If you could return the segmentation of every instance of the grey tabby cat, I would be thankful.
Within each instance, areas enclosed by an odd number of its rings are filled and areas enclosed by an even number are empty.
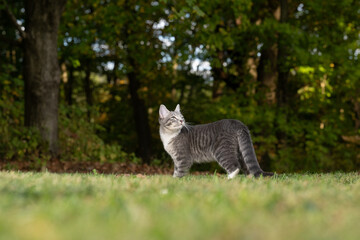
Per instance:
[[[241,122],[237,120],[226,119],[207,124],[191,126],[187,125],[183,116],[180,111],[180,107],[178,103],[174,111],[170,111],[162,104],[159,110],[160,136],[165,149],[172,158],[175,166],[173,177],[181,177],[187,174],[193,163],[200,163],[204,162],[217,161],[221,167],[225,169],[228,174],[229,179],[234,178],[238,173],[241,168],[245,174],[250,174],[256,177],[261,175],[266,176],[271,176],[274,174],[265,172],[261,169],[257,160],[248,128]]]

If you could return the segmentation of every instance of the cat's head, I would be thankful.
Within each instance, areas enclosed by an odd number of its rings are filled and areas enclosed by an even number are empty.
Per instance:
[[[166,107],[165,105],[161,104],[159,110],[159,121],[160,125],[168,130],[172,131],[176,131],[180,130],[184,125],[185,127],[185,120],[183,116],[180,111],[180,105],[178,104],[175,109],[174,111],[169,111]]]

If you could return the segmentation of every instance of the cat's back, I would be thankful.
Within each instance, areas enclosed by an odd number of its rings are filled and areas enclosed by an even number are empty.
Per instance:
[[[247,131],[247,127],[240,121],[233,119],[225,119],[206,124],[194,125],[189,128],[189,130],[186,130],[187,139],[190,140],[190,144],[195,144],[201,143],[201,145],[207,145],[219,140],[231,140],[231,139],[235,140],[238,133],[244,130]]]
[[[247,129],[247,128],[241,121],[233,119],[223,119],[211,123],[196,125],[192,126],[193,130],[193,133],[208,132],[215,133],[213,134],[220,133],[228,133],[226,132],[234,133],[234,131],[238,131],[240,130]]]
[[[224,145],[226,145],[227,149],[231,149],[236,150],[238,147],[238,141],[237,139],[239,131],[247,127],[243,123],[237,120],[231,119],[224,119],[218,121],[206,124],[196,125],[191,126],[189,129],[185,130],[186,139],[189,147],[189,150],[195,162],[205,162],[212,161],[217,152],[222,151]]]

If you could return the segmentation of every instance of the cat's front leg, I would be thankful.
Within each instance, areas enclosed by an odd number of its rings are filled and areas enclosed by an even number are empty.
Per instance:
[[[174,171],[173,176],[174,178],[178,176],[179,174],[176,166],[174,163]]]
[[[176,178],[180,178],[188,174],[189,171],[192,165],[192,163],[193,162],[182,159],[183,160],[174,161],[174,172],[173,177]]]

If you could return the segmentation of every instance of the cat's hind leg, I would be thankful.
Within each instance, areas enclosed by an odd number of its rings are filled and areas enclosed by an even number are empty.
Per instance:
[[[251,138],[250,133],[247,128],[241,131],[238,136],[239,148],[241,156],[241,158],[245,164],[247,170],[247,174],[252,175],[256,177],[263,175],[263,170],[261,169],[257,159]]]
[[[239,172],[241,168],[240,164],[236,155],[234,151],[231,150],[233,149],[229,149],[222,151],[218,152],[215,156],[216,161],[218,162],[221,167],[225,169],[228,175],[228,179],[231,179],[235,177]]]
[[[236,176],[237,176],[240,170],[239,169],[238,167],[235,171],[229,174],[228,175],[228,179],[232,179]]]
[[[249,172],[242,156],[240,152],[237,153],[238,157],[238,160],[241,167],[241,170],[243,174],[248,175],[249,175]]]

